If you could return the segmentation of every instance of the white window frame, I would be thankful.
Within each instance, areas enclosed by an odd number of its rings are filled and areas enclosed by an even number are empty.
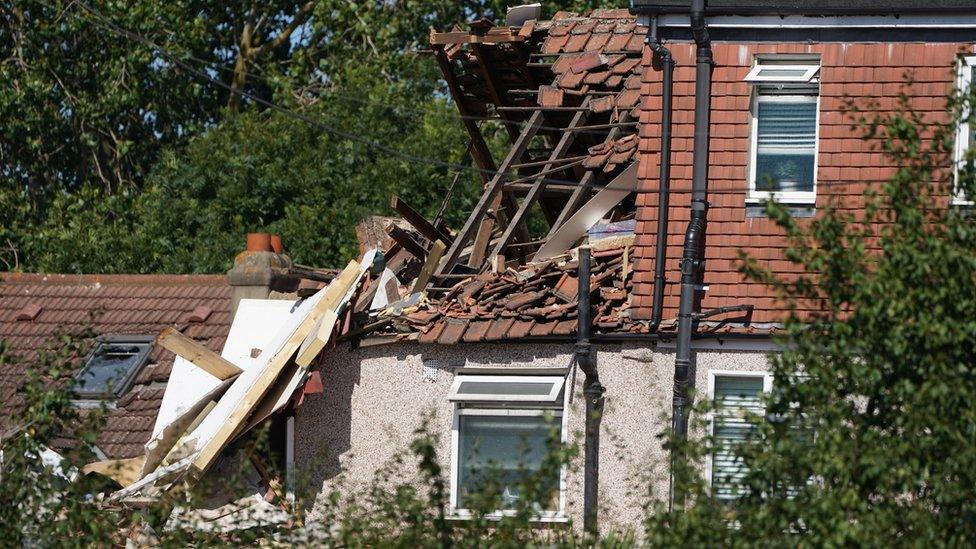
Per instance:
[[[568,409],[568,399],[571,388],[567,386],[560,406],[543,406],[528,408],[493,407],[489,405],[455,403],[452,425],[451,444],[450,509],[450,517],[456,519],[468,519],[473,516],[470,510],[458,507],[458,494],[460,427],[460,416],[465,415],[502,416],[540,416],[550,413],[560,418],[560,443],[567,444],[568,414],[564,411]],[[559,478],[559,509],[554,511],[550,510],[542,512],[532,520],[539,522],[565,522],[569,520],[566,514],[567,484],[567,468],[564,464],[560,469]],[[513,510],[500,510],[490,514],[485,518],[494,519],[515,515]],[[513,376],[523,379],[532,376]]]
[[[763,395],[769,395],[772,389],[773,383],[773,375],[765,371],[752,370],[748,371],[728,370],[711,370],[708,376],[707,398],[710,402],[715,400],[715,382],[717,377],[732,377],[763,378]],[[707,452],[705,463],[705,477],[707,486],[711,489],[713,477],[712,456],[713,452]],[[714,436],[714,425],[716,416],[725,414],[717,413],[713,409],[707,413],[706,418],[707,428],[709,437]]]
[[[752,103],[750,141],[749,183],[747,199],[748,203],[758,203],[768,199],[774,199],[785,204],[804,205],[814,205],[816,201],[819,157],[820,111],[820,95],[807,94],[785,95],[764,95],[755,92]],[[811,102],[816,104],[814,147],[813,190],[809,191],[765,191],[757,190],[758,131],[759,117],[759,105],[763,102],[784,102],[807,103]]]
[[[802,64],[778,64],[766,62],[766,63],[758,62],[750,71],[744,79],[748,83],[764,83],[768,82],[773,83],[810,83],[820,70],[820,65]],[[792,77],[774,76],[762,76],[761,71],[770,69],[775,70],[805,70],[804,75]]]
[[[467,402],[522,402],[555,403],[564,385],[565,377],[561,376],[520,376],[459,374],[455,377],[447,400]],[[465,382],[472,382],[494,384],[499,384],[517,382],[547,384],[551,384],[552,386],[547,396],[530,395],[494,394],[485,394],[471,395],[459,394],[460,385]]]
[[[954,150],[954,180],[958,177],[959,170],[964,164],[966,151],[973,145],[970,141],[972,132],[969,125],[963,122],[957,128]],[[966,56],[959,59],[957,69],[956,90],[964,94],[973,85],[973,76],[976,71],[976,56]],[[952,196],[952,205],[970,206],[974,205],[973,200],[964,196],[961,190]],[[961,114],[964,122],[969,116],[969,108],[965,105]]]
[[[773,199],[788,205],[813,206],[816,202],[819,156],[820,128],[820,108],[819,75],[821,68],[820,59],[808,56],[774,55],[776,56],[759,56],[744,80],[751,85],[750,118],[750,144],[746,204],[758,204],[765,200]],[[814,102],[816,107],[815,118],[813,184],[811,191],[765,191],[757,189],[758,133],[759,125],[759,105],[763,102]],[[765,69],[784,69],[805,70],[804,75],[795,77],[763,76],[759,74]],[[762,90],[775,90],[776,93],[764,94]]]

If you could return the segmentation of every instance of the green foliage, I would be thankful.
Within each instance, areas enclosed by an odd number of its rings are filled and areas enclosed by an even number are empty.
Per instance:
[[[305,2],[219,3],[200,1],[114,3],[23,0],[0,9],[0,83],[6,91],[0,102],[0,186],[0,268],[64,272],[225,272],[248,231],[269,230],[281,233],[296,261],[323,266],[339,264],[355,253],[354,224],[367,214],[386,213],[390,193],[400,193],[409,204],[432,217],[455,173],[431,164],[411,162],[362,142],[370,141],[409,155],[458,164],[464,159],[465,137],[433,59],[413,52],[426,46],[428,33],[483,16],[501,21],[508,3],[495,0],[417,0],[381,1],[319,0],[308,19],[277,47],[242,61],[240,44],[247,28],[253,50],[285,32]],[[300,112],[320,125],[290,118],[246,97],[239,116],[229,115],[229,90],[201,78],[146,42],[107,30],[108,23],[127,29],[158,45],[192,69],[205,72],[229,87],[239,75],[243,92]],[[457,225],[478,192],[478,176],[468,172],[460,183],[447,220]],[[587,9],[589,2],[549,1],[543,7],[547,15],[564,8]],[[322,125],[360,138],[348,141]],[[502,132],[488,127],[489,137]]]
[[[865,546],[888,540],[904,546],[971,546],[976,540],[976,400],[976,358],[972,343],[976,338],[976,225],[968,207],[947,207],[947,196],[954,188],[950,161],[956,125],[925,120],[912,111],[906,97],[894,115],[864,115],[858,119],[868,138],[881,147],[898,168],[892,179],[868,197],[869,207],[858,215],[833,206],[812,222],[792,219],[784,206],[770,203],[766,210],[790,238],[786,256],[811,274],[792,279],[778,279],[758,262],[742,254],[744,274],[771,284],[793,308],[782,342],[788,351],[772,357],[774,388],[767,403],[767,416],[752,439],[741,448],[740,457],[749,470],[744,483],[745,495],[733,504],[724,504],[709,494],[694,463],[688,482],[693,503],[686,511],[660,512],[648,521],[648,540],[665,545],[681,542],[693,545]],[[971,197],[975,189],[971,158],[958,174],[958,186]],[[713,448],[713,440],[684,449],[699,462]],[[824,312],[813,316],[799,314],[800,304],[817,304]],[[954,100],[956,119],[972,95]]]

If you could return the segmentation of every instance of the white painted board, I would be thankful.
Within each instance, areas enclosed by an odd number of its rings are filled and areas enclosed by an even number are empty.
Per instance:
[[[251,349],[256,348],[263,350],[270,342],[276,331],[293,313],[295,302],[286,300],[242,299],[239,304],[224,346],[221,356],[246,371],[254,366],[255,361],[251,356]],[[168,425],[182,416],[186,411],[191,409],[203,398],[220,385],[221,381],[182,357],[176,356],[154,427],[152,439],[157,438]]]
[[[266,324],[268,330],[275,334],[265,346],[260,355],[253,360],[252,364],[237,377],[217,404],[192,433],[184,436],[195,452],[211,439],[227,420],[251,387],[261,375],[269,362],[285,344],[324,295],[326,289],[322,289],[298,305],[297,309],[282,322],[278,324]]]

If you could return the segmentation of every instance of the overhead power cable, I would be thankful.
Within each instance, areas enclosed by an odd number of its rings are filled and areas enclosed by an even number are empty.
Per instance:
[[[410,162],[458,171],[466,171],[494,177],[495,171],[422,157],[401,151],[362,136],[332,127],[301,112],[289,109],[243,90],[235,90],[228,84],[188,64],[169,51],[148,38],[119,26],[90,6],[80,0],[73,3],[79,6],[94,19],[93,23],[108,31],[149,46],[171,61],[190,73],[219,87],[253,101],[283,115],[302,121],[343,139],[359,143]],[[597,189],[603,188],[605,184],[585,183],[574,180],[563,180],[543,177],[542,182],[561,187],[585,187]],[[709,195],[734,194],[741,194],[754,190],[749,187],[727,187],[709,189]],[[818,187],[853,184],[846,181],[817,182]],[[671,187],[670,194],[690,194],[693,189]],[[640,189],[631,191],[638,194],[658,194],[658,189]],[[41,0],[35,0],[40,4],[52,10],[60,9]],[[71,15],[81,18],[81,14],[71,11]],[[68,12],[70,6],[62,11]]]

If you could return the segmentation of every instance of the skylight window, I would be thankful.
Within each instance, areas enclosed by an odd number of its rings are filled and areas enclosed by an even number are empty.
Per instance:
[[[83,399],[115,399],[122,395],[131,385],[140,369],[145,363],[152,346],[153,336],[112,336],[99,339],[81,371],[76,376],[76,391]]]
[[[808,84],[812,82],[820,69],[820,65],[790,65],[768,64],[758,64],[752,68],[745,78],[746,82],[754,83],[769,82],[792,83]]]

